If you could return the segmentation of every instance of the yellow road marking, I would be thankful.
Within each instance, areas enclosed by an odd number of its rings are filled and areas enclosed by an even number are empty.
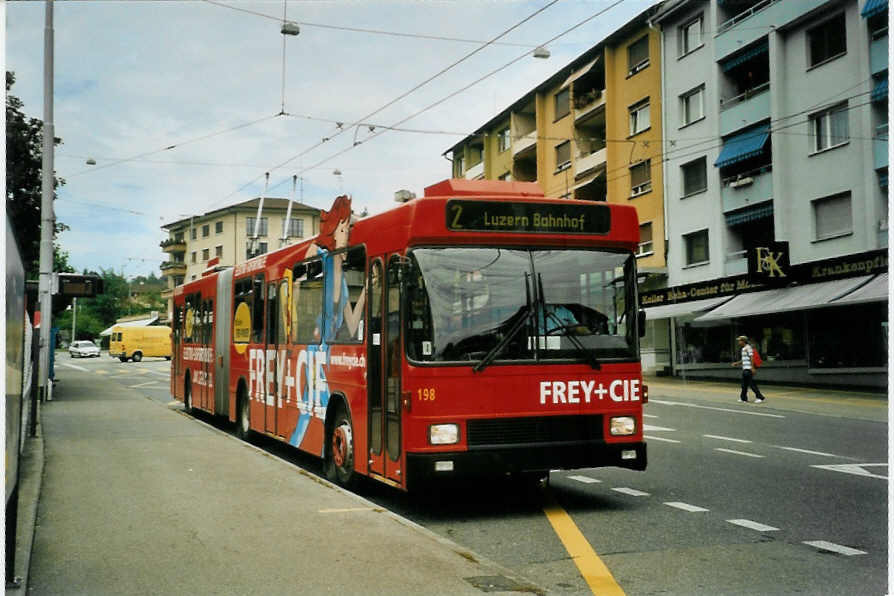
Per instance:
[[[595,552],[569,515],[555,500],[547,488],[544,492],[544,511],[554,530],[593,593],[600,596],[623,596],[625,593],[617,583],[608,569]]]

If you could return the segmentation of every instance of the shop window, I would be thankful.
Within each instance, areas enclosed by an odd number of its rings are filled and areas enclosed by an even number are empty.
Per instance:
[[[681,166],[681,170],[683,183],[683,195],[684,197],[703,192],[707,190],[706,161],[706,157],[702,157]]]
[[[846,51],[846,26],[845,15],[842,13],[807,31],[808,40],[809,66],[812,67],[838,56],[843,55]]]
[[[805,318],[799,313],[786,313],[744,318],[740,321],[735,330],[736,335],[745,335],[749,337],[752,343],[758,350],[765,362],[805,360],[806,356],[804,325]]]
[[[555,107],[555,120],[562,118],[570,112],[570,88],[566,87],[554,95]]]
[[[850,192],[814,200],[812,203],[814,215],[815,229],[814,240],[820,240],[829,239],[851,234],[853,229],[851,197]]]
[[[732,329],[729,325],[722,325],[707,327],[700,326],[695,327],[689,321],[677,327],[677,346],[675,358],[678,364],[722,363],[728,364],[734,360],[733,350],[734,340]]]
[[[842,368],[885,367],[888,361],[887,346],[887,304],[880,302],[850,307],[825,308],[808,311],[808,326],[810,337],[809,362],[810,368]]]
[[[709,238],[708,229],[688,234],[683,236],[686,253],[686,266],[693,265],[709,262]]]

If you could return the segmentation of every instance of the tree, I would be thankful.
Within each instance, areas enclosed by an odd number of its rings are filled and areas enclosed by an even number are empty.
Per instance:
[[[35,118],[27,118],[22,111],[23,101],[9,93],[16,79],[14,73],[6,71],[6,210],[21,252],[27,279],[37,279],[39,272],[39,260],[41,215],[43,122]],[[57,220],[53,237],[68,228]],[[54,201],[56,197],[55,189],[65,184],[64,180],[54,176]],[[54,261],[59,262],[60,254],[54,242]],[[61,139],[54,138],[54,145],[61,145]],[[67,254],[62,262],[67,263]]]

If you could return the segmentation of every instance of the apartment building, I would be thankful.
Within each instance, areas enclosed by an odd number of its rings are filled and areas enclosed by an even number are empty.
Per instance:
[[[167,282],[167,290],[161,295],[168,300],[169,319],[172,311],[173,287],[198,278],[212,260],[218,259],[217,264],[232,266],[243,262],[255,254],[262,254],[316,235],[319,230],[320,210],[298,202],[292,202],[290,217],[286,225],[289,200],[280,198],[264,198],[262,214],[258,220],[258,198],[177,221],[161,226],[170,236],[160,243],[162,250],[170,256],[161,264],[161,271]],[[257,226],[258,241],[254,247],[251,242]]]
[[[680,375],[732,378],[729,362],[735,359],[735,335],[750,335],[767,363],[760,373],[765,380],[885,387],[887,355],[888,113],[888,0],[743,0],[682,0],[664,3],[652,23],[661,30],[663,65],[664,170],[668,283],[666,290],[641,293],[649,319],[668,330],[667,368]]]

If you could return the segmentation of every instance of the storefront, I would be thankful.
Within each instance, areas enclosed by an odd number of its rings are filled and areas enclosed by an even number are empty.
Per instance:
[[[881,388],[887,387],[888,299],[887,251],[872,252],[793,266],[771,281],[752,274],[640,294],[649,321],[667,321],[671,357],[670,370],[673,375],[695,378],[737,378],[740,373],[729,365],[738,355],[735,336],[748,335],[765,360],[759,376],[765,381],[819,385],[842,385]]]

